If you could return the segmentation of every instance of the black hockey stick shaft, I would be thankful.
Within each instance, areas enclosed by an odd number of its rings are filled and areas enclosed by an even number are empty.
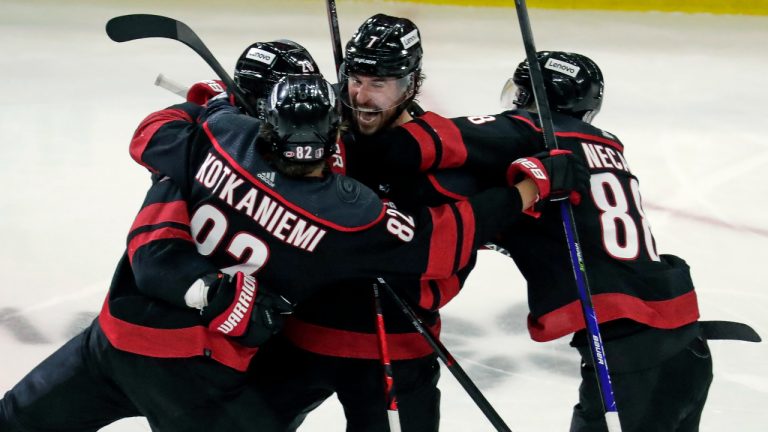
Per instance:
[[[343,61],[343,53],[342,51],[340,34],[338,22],[338,18],[335,0],[326,0],[327,12],[332,45],[336,69],[337,80],[341,81],[338,77],[341,65]]]
[[[193,30],[183,22],[164,16],[145,14],[131,14],[112,18],[107,22],[106,31],[109,37],[115,42],[123,42],[147,38],[165,38],[178,41],[188,46],[194,51],[211,67],[222,82],[249,114],[256,116],[257,112],[247,101],[239,88],[206,46]]]
[[[396,303],[401,310],[409,319],[416,330],[422,335],[433,350],[448,369],[454,376],[495,428],[498,432],[511,432],[511,430],[490,403],[471,379],[465,372],[443,344],[432,333],[424,324],[409,304],[405,302],[383,278],[377,278],[378,282]]]
[[[380,289],[378,283],[374,282],[372,286],[373,291],[374,309],[376,320],[376,328],[379,356],[382,365],[384,378],[385,402],[386,402],[389,426],[390,432],[400,432],[401,428],[394,379],[391,362],[389,354],[387,337],[381,301]]]
[[[597,317],[592,302],[588,279],[579,241],[573,211],[568,200],[563,200],[560,205],[562,219],[578,293],[581,301],[583,315],[586,325],[590,340],[589,344],[605,414],[606,423],[610,432],[621,431],[617,408],[615,401]],[[526,4],[525,0],[515,0],[516,9],[530,71],[534,94],[543,132],[544,141],[547,148],[559,148],[554,130],[554,126],[541,70],[538,60]]]

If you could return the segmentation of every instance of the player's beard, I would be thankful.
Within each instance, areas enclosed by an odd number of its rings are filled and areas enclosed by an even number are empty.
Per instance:
[[[372,135],[391,125],[398,114],[399,104],[393,107],[382,111],[373,111],[353,109],[353,115],[355,124],[358,131],[364,135]]]

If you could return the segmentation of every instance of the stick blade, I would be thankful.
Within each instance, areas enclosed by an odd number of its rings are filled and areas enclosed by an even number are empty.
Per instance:
[[[154,37],[161,37],[173,39],[177,39],[178,29],[177,27],[178,21],[164,16],[145,14],[132,14],[128,15],[118,16],[109,20],[106,25],[106,31],[108,36],[115,42],[124,42],[139,39]]]
[[[704,335],[709,340],[738,340],[750,342],[761,342],[761,337],[753,328],[746,324],[737,322],[725,321],[700,321]]]

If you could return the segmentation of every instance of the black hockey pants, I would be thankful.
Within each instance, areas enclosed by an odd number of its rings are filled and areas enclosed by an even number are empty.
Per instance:
[[[347,422],[346,432],[385,432],[389,431],[383,384],[382,366],[378,360],[334,357],[316,354],[297,348],[284,339],[278,336],[261,349],[252,363],[251,371],[255,384],[269,395],[269,401],[284,422],[290,423],[289,431],[295,431],[310,412],[335,393],[343,407]],[[437,386],[439,375],[439,366],[434,355],[422,358],[392,362],[395,391],[397,395],[399,414],[403,432],[437,432],[439,427],[440,392]]]
[[[36,367],[0,400],[0,428],[3,432],[32,431],[95,431],[115,421],[126,417],[145,416],[153,430],[165,432],[174,431],[199,431],[240,430],[281,431],[285,429],[271,414],[262,396],[256,389],[246,386],[246,374],[231,369],[205,357],[177,359],[164,359],[141,356],[117,350],[110,345],[96,320],[86,330],[71,340]]]
[[[695,432],[699,430],[699,422],[713,377],[710,350],[699,329],[699,322],[678,329],[670,330],[648,329],[624,338],[608,341],[604,345],[616,403],[623,432]],[[581,376],[582,380],[579,390],[579,402],[574,408],[570,432],[607,432],[602,404],[588,347],[579,347],[582,357]]]

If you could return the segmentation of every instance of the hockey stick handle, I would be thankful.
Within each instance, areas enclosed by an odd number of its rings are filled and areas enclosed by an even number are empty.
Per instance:
[[[185,99],[189,88],[179,83],[168,78],[161,73],[156,77],[154,84],[159,87],[163,88]]]
[[[422,322],[415,312],[394,290],[384,279],[379,277],[377,281],[391,297],[402,311],[409,319],[414,327],[425,339],[432,349],[469,395],[498,432],[511,432],[511,430],[486,398],[445,347]]]
[[[374,309],[376,320],[376,330],[380,361],[381,361],[384,374],[384,380],[385,400],[387,408],[389,427],[390,432],[400,432],[401,430],[397,399],[390,356],[389,355],[386,330],[381,302],[381,297],[378,283],[374,282],[372,286],[373,291]]]
[[[601,336],[597,318],[591,298],[591,293],[578,237],[575,227],[575,220],[572,208],[568,200],[563,200],[560,207],[562,219],[578,293],[582,306],[582,312],[590,339],[590,350],[595,367],[596,376],[604,409],[606,422],[610,432],[620,432],[621,428]],[[534,95],[541,123],[545,145],[549,148],[558,148],[548,99],[540,66],[537,59],[536,50],[525,0],[515,0],[515,4],[533,85]]]
[[[107,22],[106,29],[107,34],[113,41],[122,42],[155,37],[166,38],[178,41],[186,45],[198,54],[213,70],[226,87],[228,92],[232,93],[236,99],[250,115],[257,116],[257,110],[248,102],[240,88],[239,88],[195,32],[183,22],[165,16],[146,14],[131,14],[112,18]]]
[[[343,59],[343,54],[341,46],[341,42],[336,5],[335,0],[326,0],[327,12],[332,45],[335,63],[337,78],[340,81],[338,76]]]

